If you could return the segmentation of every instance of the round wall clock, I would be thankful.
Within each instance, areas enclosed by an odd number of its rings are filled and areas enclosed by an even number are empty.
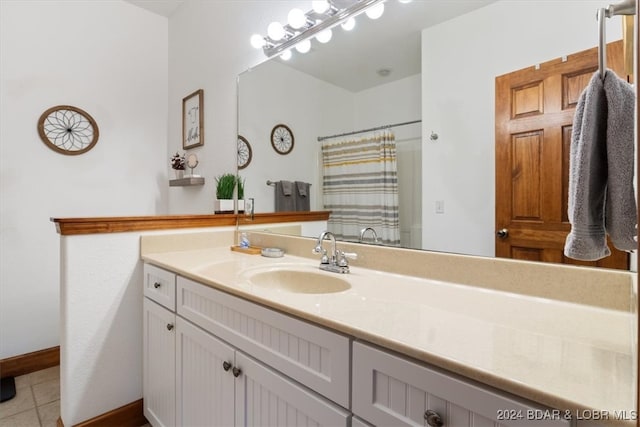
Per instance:
[[[278,124],[272,129],[271,136],[271,143],[275,151],[280,154],[285,155],[289,153],[293,149],[294,143],[294,136],[292,132],[289,127],[283,124]]]
[[[237,146],[237,165],[238,169],[243,169],[248,166],[252,159],[252,150],[250,145],[246,138],[242,136],[238,135]]]
[[[96,122],[88,113],[79,108],[65,105],[51,107],[41,115],[38,122],[38,132],[43,142],[50,148],[59,153],[67,155],[78,155],[87,152],[97,143],[99,135],[99,130]]]

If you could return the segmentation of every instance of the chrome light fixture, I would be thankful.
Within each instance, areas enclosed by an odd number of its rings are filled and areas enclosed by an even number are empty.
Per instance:
[[[262,48],[265,55],[269,57],[281,54],[291,54],[291,48],[295,47],[298,52],[304,53],[310,49],[310,38],[314,36],[320,43],[327,43],[332,37],[332,28],[344,22],[343,28],[350,29],[355,25],[354,17],[366,11],[371,19],[377,19],[384,10],[384,0],[321,0],[312,2],[312,9],[305,13],[299,9],[292,9],[288,15],[288,22],[284,25],[279,22],[273,22],[268,26],[267,37],[255,33],[251,38],[251,45],[256,48]]]

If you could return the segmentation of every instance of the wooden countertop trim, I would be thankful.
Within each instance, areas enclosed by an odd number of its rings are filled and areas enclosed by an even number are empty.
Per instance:
[[[61,218],[50,218],[55,223],[57,232],[62,235],[73,235],[115,233],[137,231],[208,227],[235,226],[238,219],[239,225],[293,222],[320,221],[328,220],[330,211],[311,211],[309,212],[291,212],[261,213],[255,214],[253,220],[241,214],[192,215],[150,216],[116,217]]]

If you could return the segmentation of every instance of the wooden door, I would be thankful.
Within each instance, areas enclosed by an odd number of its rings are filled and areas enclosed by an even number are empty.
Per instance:
[[[570,229],[567,212],[569,157],[573,116],[579,96],[598,67],[597,47],[579,53],[507,74],[496,78],[496,256],[524,260],[571,264],[623,269],[629,269],[629,254],[617,250],[610,244],[612,255],[596,262],[577,261],[564,256],[563,251],[565,241]],[[622,41],[607,45],[607,65],[620,76],[624,75],[623,66]]]

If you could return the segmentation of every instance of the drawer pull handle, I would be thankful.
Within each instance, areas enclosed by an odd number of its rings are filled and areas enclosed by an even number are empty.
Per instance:
[[[242,371],[240,368],[235,367],[234,366],[232,371],[235,378],[239,377],[241,375]]]
[[[161,283],[159,282],[155,282],[153,286],[156,290],[157,289],[161,287]]]
[[[230,368],[231,370],[232,364],[227,361],[224,361],[223,363],[223,367],[224,371],[229,371]]]
[[[169,323],[166,327],[167,327],[167,330],[171,331],[174,327],[174,325]]]
[[[442,419],[440,415],[436,412],[432,410],[427,410],[424,415],[424,418],[429,426],[432,427],[442,427],[444,424]]]

